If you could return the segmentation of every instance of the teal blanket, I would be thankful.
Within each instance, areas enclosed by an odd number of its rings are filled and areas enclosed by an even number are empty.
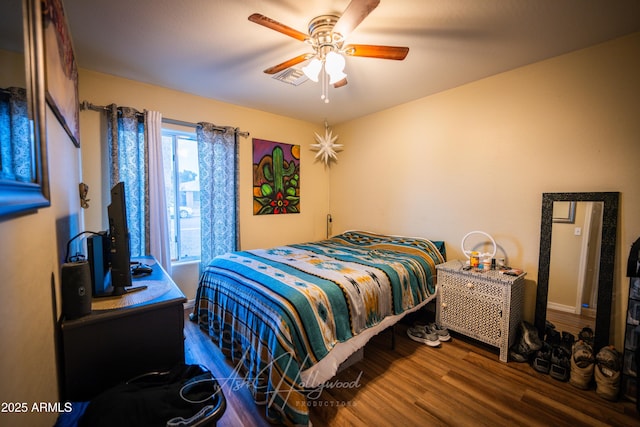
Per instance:
[[[272,421],[293,425],[308,425],[308,408],[300,373],[325,357],[337,343],[346,341],[365,329],[376,325],[387,316],[400,314],[429,298],[435,291],[436,274],[435,265],[444,262],[444,244],[423,239],[380,235],[353,231],[323,241],[289,245],[268,249],[233,252],[215,258],[206,269],[200,281],[195,309],[201,326],[235,365],[244,385],[250,389],[257,403],[266,405],[267,415]]]

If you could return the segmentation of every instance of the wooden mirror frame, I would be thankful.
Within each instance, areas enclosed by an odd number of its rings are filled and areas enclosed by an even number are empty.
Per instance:
[[[40,0],[23,0],[22,7],[26,87],[29,110],[33,123],[33,145],[32,150],[33,182],[24,182],[8,180],[0,180],[0,217],[31,211],[50,205],[46,140],[45,105],[44,52],[41,4]]]
[[[551,255],[553,201],[573,201],[604,202],[600,259],[594,343],[594,352],[609,344],[609,340],[611,320],[611,307],[614,276],[619,196],[619,192],[586,192],[582,193],[542,193],[542,207],[537,291],[535,315],[535,325],[541,338],[544,338],[548,295],[549,277],[549,270]]]

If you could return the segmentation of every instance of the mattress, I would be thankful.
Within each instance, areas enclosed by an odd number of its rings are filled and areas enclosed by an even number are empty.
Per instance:
[[[306,425],[308,421],[307,392],[333,377],[342,362],[365,345],[371,337],[400,320],[404,315],[425,305],[436,295],[436,265],[445,260],[444,243],[418,238],[384,235],[359,231],[350,231],[326,240],[261,249],[233,252],[214,258],[204,271],[198,288],[195,313],[202,329],[206,331],[235,367],[258,404],[265,405],[267,417],[272,421],[292,425]]]

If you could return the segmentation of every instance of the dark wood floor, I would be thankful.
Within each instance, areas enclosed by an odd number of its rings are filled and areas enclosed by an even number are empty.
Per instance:
[[[373,338],[365,348],[364,359],[338,374],[335,379],[342,382],[339,387],[323,390],[320,396],[312,401],[310,418],[314,426],[378,426],[382,425],[425,426],[429,425],[482,426],[640,426],[640,419],[633,403],[628,401],[609,402],[597,396],[595,388],[584,391],[535,371],[528,364],[499,362],[497,350],[458,336],[436,349],[413,341],[406,336],[406,325],[398,324],[395,332],[396,350],[390,348],[390,329]],[[238,380],[231,365],[225,361],[220,351],[197,326],[185,317],[186,353],[187,363],[198,363],[208,367],[221,382],[229,406],[217,426],[265,426],[264,409],[254,404],[248,391]]]

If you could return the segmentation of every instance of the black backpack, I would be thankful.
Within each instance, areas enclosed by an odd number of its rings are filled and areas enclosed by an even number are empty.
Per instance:
[[[109,389],[90,401],[78,424],[79,427],[147,426],[188,427],[214,426],[226,410],[226,400],[218,383],[209,370],[201,366],[181,364],[166,372],[155,372],[142,375]]]

